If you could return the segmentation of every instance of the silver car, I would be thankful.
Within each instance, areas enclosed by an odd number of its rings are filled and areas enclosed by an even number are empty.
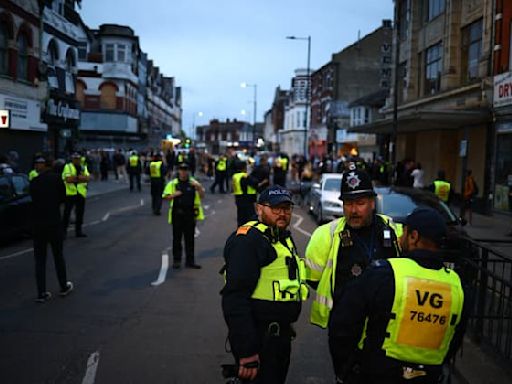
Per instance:
[[[315,216],[318,223],[334,219],[343,215],[343,206],[342,202],[339,198],[341,188],[342,174],[336,173],[325,173],[321,175],[320,183],[312,183],[309,199],[309,211]]]

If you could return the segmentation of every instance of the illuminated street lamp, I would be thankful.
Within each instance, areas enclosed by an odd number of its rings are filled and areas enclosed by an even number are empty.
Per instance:
[[[311,36],[304,37],[288,36],[287,35],[286,39],[295,40],[302,40],[307,41],[308,45],[307,52],[307,74],[306,97],[306,109],[304,127],[305,127],[304,136],[304,158],[307,159],[307,132],[309,128],[309,120],[308,115],[309,117],[310,101],[310,91],[311,81],[310,68],[311,46]]]
[[[243,88],[252,87],[254,88],[253,105],[253,145],[255,146],[257,145],[256,130],[256,126],[257,106],[257,84],[248,84],[244,82],[243,82],[239,85]]]

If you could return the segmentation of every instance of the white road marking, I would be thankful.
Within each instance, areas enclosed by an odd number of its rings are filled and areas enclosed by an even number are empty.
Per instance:
[[[200,234],[201,233],[197,227],[195,227],[194,239],[195,238],[197,238]]]
[[[33,250],[33,248],[27,248],[29,249],[22,250],[11,254],[3,257],[0,257],[0,260],[4,260],[20,256],[26,253],[34,251]]]
[[[300,229],[300,224],[302,223],[304,219],[301,215],[295,214],[292,215],[298,219],[296,223],[293,226],[293,228],[308,237],[311,237],[312,234],[309,232],[301,228]]]
[[[140,206],[144,206],[144,199],[141,198],[140,202]]]
[[[162,254],[162,264],[160,272],[157,280],[151,283],[152,286],[158,286],[162,284],[165,280],[169,265],[169,260],[168,249],[166,249]]]
[[[110,212],[107,212],[104,216],[101,221],[104,222],[108,220],[110,216]]]
[[[218,198],[217,203],[222,203],[222,201],[223,200],[219,199]]]
[[[97,351],[90,355],[87,362],[87,368],[86,373],[82,381],[82,384],[94,384],[98,365],[99,361],[99,352]]]
[[[216,211],[214,210],[212,210],[211,214],[212,216],[216,214]]]
[[[208,210],[210,207],[210,205],[205,205],[202,207],[206,210]]]

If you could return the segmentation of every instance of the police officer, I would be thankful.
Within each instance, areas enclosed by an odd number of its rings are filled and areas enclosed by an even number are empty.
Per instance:
[[[212,194],[215,193],[215,188],[218,184],[219,185],[220,193],[225,193],[225,181],[227,170],[227,160],[225,156],[221,155],[217,161],[215,165],[215,178],[214,183],[210,186],[210,190]]]
[[[34,168],[30,171],[28,175],[29,181],[31,181],[37,177],[46,167],[45,165],[46,161],[44,157],[42,156],[37,156],[34,160]]]
[[[132,151],[129,158],[127,166],[130,177],[130,192],[133,192],[134,187],[134,183],[136,180],[138,192],[141,192],[141,178],[142,166],[140,158],[136,151]]]
[[[176,166],[178,169],[180,165],[184,163],[186,163],[186,157],[184,153],[179,151],[176,157]]]
[[[261,193],[256,206],[258,221],[247,222],[228,238],[224,251],[226,284],[221,293],[223,314],[229,330],[228,335],[232,352],[239,366],[238,377],[253,383],[280,384],[285,382],[290,361],[291,341],[294,334],[291,324],[297,320],[301,310],[301,302],[307,298],[307,288],[305,284],[305,268],[298,254],[290,233],[287,229],[290,223],[293,205],[290,192],[279,186],[272,186]]]
[[[274,175],[273,179],[273,183],[286,187],[286,178],[289,167],[289,159],[287,155],[282,152],[276,159],[273,168]]]
[[[64,213],[63,217],[64,237],[66,237],[71,212],[74,206],[76,215],[75,222],[75,231],[76,237],[87,237],[85,233],[83,233],[82,228],[85,206],[85,202],[87,194],[87,185],[90,179],[90,177],[87,166],[81,166],[81,155],[76,152],[72,154],[72,161],[65,164],[62,174],[62,179],[64,180],[66,188],[66,195]]]
[[[173,269],[180,269],[182,256],[182,237],[184,238],[186,259],[186,268],[199,269],[202,267],[195,263],[194,248],[194,238],[196,221],[200,220],[204,220],[204,212],[201,204],[201,200],[204,196],[205,191],[202,185],[196,180],[189,175],[189,169],[187,163],[180,163],[178,170],[178,177],[170,181],[166,186],[163,192],[163,199],[170,201],[168,220],[169,224],[172,224],[173,238]]]
[[[157,152],[154,156],[149,166],[150,174],[151,186],[152,206],[152,210],[154,215],[161,215],[162,195],[164,184],[165,176],[166,172],[163,163],[161,154]]]
[[[405,257],[374,261],[361,277],[348,286],[338,306],[334,308],[331,317],[332,332],[331,337],[337,345],[336,365],[339,382],[382,383],[438,383],[442,374],[442,364],[454,355],[461,343],[467,317],[464,293],[458,273],[444,266],[440,245],[446,233],[446,222],[438,212],[430,208],[418,208],[407,217],[401,242]],[[361,339],[362,345],[357,345]]]
[[[244,224],[254,218],[255,212],[254,204],[256,203],[257,193],[255,186],[251,184],[251,180],[247,174],[247,162],[238,161],[236,165],[237,171],[232,178],[233,192],[237,209],[237,226]]]
[[[311,313],[311,322],[323,328],[329,327],[329,335],[332,331],[332,326],[329,322],[331,312],[338,304],[342,296],[347,283],[359,277],[365,268],[375,259],[384,259],[398,256],[399,252],[398,239],[401,233],[401,227],[395,224],[390,217],[375,214],[375,193],[369,175],[363,171],[354,169],[343,173],[340,198],[343,202],[344,216],[340,218],[316,228],[306,249],[306,264],[308,268],[308,279],[311,285],[316,288],[316,296],[312,304]],[[331,356],[335,357],[337,345],[333,344],[329,338]]]
[[[66,266],[63,251],[63,236],[60,206],[66,196],[66,189],[60,176],[52,170],[52,160],[40,156],[35,159],[38,170],[38,176],[32,179],[30,183],[30,193],[32,200],[31,218],[33,225],[33,237],[37,293],[36,302],[43,303],[51,298],[51,293],[46,290],[46,270],[47,248],[51,245],[56,272],[60,287],[60,295],[65,296],[73,290],[73,283],[67,280]]]
[[[453,194],[452,188],[450,183],[446,179],[445,170],[439,170],[437,178],[428,189],[438,196],[440,200],[448,204],[451,202]]]

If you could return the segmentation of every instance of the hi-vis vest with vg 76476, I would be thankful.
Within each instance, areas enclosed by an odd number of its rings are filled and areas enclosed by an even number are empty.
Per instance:
[[[393,269],[395,284],[395,295],[392,307],[392,315],[386,330],[389,337],[385,338],[382,348],[389,357],[402,361],[420,364],[435,365],[441,365],[447,353],[457,325],[460,321],[464,299],[464,295],[459,277],[456,272],[445,268],[435,270],[421,267],[413,260],[405,258],[387,259]]]
[[[308,294],[308,289],[306,285],[306,271],[303,259],[299,257],[292,240],[288,237],[284,240],[271,240],[266,233],[273,230],[265,224],[255,221],[251,221],[238,228],[236,236],[245,235],[252,227],[261,232],[266,239],[270,242],[276,253],[277,257],[272,263],[260,269],[260,276],[256,287],[252,294],[251,298],[253,299],[277,302],[306,301]]]

